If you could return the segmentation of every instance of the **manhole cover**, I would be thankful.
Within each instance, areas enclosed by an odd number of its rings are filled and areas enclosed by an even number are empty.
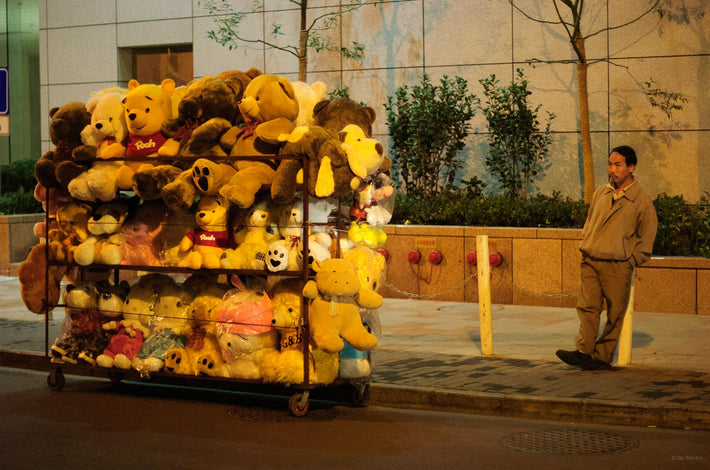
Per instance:
[[[311,402],[311,408],[305,416],[301,417],[296,417],[291,414],[285,406],[282,408],[274,408],[255,406],[247,406],[234,408],[227,411],[226,414],[231,417],[241,420],[253,421],[276,422],[282,423],[287,422],[320,421],[330,421],[338,418],[342,415],[337,409],[331,408],[313,408]]]
[[[502,440],[503,445],[514,450],[524,452],[570,455],[578,455],[597,454],[619,452],[628,450],[638,445],[637,440],[611,433],[589,431],[567,430],[547,430],[543,431],[536,431],[522,432],[506,436]]]

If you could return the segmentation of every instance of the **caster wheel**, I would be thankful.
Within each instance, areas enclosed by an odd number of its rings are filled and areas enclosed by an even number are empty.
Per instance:
[[[65,377],[60,369],[53,369],[49,374],[47,378],[47,383],[50,389],[54,391],[60,391],[64,388],[65,384]]]
[[[123,373],[113,371],[109,371],[108,373],[108,377],[111,383],[114,384],[120,384],[124,377]]]
[[[309,407],[309,403],[307,399],[302,404],[303,394],[301,393],[295,393],[289,400],[289,410],[291,414],[297,417],[302,417],[306,415],[308,411]]]
[[[370,387],[368,382],[363,384],[356,384],[353,392],[351,401],[353,405],[358,406],[366,406],[367,402],[369,399],[369,395]]]

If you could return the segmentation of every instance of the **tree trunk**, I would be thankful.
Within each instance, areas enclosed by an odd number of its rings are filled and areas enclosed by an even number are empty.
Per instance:
[[[299,37],[299,44],[298,77],[299,81],[306,82],[307,80],[307,67],[308,63],[307,56],[308,32],[306,29],[307,13],[307,8],[308,0],[302,0],[301,5],[300,30]]]
[[[580,131],[582,144],[583,162],[584,194],[584,199],[586,203],[590,202],[595,189],[594,172],[594,164],[591,140],[589,107],[587,81],[588,66],[584,46],[584,38],[579,35],[576,39],[576,43],[579,53],[579,59],[577,65],[577,78],[579,101]]]

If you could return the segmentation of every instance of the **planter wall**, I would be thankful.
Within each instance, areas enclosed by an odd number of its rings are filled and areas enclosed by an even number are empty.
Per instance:
[[[38,239],[33,235],[33,228],[36,223],[45,220],[45,215],[43,214],[32,214],[0,216],[0,275],[16,275],[17,264],[23,261],[29,253],[32,247],[38,243]]]
[[[451,301],[478,302],[478,289],[475,266],[469,266],[466,260],[467,254],[476,251],[476,235],[489,236],[489,251],[502,253],[503,261],[499,267],[492,268],[491,293],[493,303],[543,306],[574,307],[579,289],[579,266],[581,255],[578,249],[582,231],[578,229],[552,229],[485,227],[418,226],[392,225],[386,227],[388,238],[385,248],[389,254],[386,285],[379,291],[386,297],[399,298],[409,297]],[[673,257],[667,258],[655,257],[637,271],[635,311],[710,315],[710,259]],[[429,261],[429,253],[435,249],[442,253],[443,261],[436,266]],[[418,264],[409,263],[408,252],[417,249],[422,256]]]

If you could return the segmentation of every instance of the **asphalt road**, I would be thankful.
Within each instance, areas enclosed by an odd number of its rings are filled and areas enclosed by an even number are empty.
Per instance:
[[[703,468],[710,468],[710,436],[708,432],[579,424],[491,417],[465,414],[367,407],[361,408],[312,400],[309,414],[298,419],[287,412],[287,398],[137,383],[112,384],[105,379],[67,376],[63,391],[49,391],[46,373],[0,367],[0,450],[3,469],[47,468],[60,469],[92,468],[111,469],[266,469],[293,468],[366,469],[445,469],[626,468]]]

